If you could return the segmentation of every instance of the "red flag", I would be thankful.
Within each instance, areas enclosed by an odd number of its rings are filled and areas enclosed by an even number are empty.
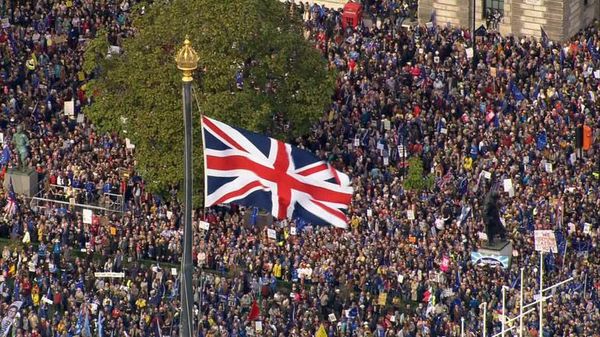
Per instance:
[[[259,318],[260,314],[260,310],[258,305],[257,304],[256,300],[254,300],[252,304],[250,312],[248,318],[251,321],[253,321]]]

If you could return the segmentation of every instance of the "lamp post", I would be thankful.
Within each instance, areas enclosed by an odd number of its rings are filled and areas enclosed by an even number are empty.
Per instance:
[[[193,80],[192,73],[197,67],[199,58],[196,52],[192,47],[187,35],[183,46],[178,52],[175,58],[177,64],[177,68],[182,71],[183,93],[184,137],[184,165],[185,169],[184,184],[184,225],[183,252],[181,266],[181,304],[180,337],[189,337],[194,336],[193,331],[193,309],[192,276],[192,194],[192,120],[191,83]]]
[[[477,67],[476,58],[476,39],[475,35],[476,17],[476,6],[477,0],[473,0],[472,3],[472,8],[473,6],[472,13],[471,31],[472,37],[472,44],[473,52],[472,63],[473,71],[476,71]]]

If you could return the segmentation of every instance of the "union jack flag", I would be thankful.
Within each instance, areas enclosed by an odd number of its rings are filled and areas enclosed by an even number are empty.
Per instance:
[[[6,215],[11,216],[15,214],[17,212],[18,208],[17,200],[12,181],[12,179],[10,179],[9,191],[8,192],[7,203],[4,208]]]
[[[205,207],[232,202],[251,207],[257,207],[270,211],[273,216],[279,219],[292,218],[299,218],[314,224],[328,223],[341,228],[347,227],[347,219],[344,212],[351,200],[353,191],[348,176],[334,169],[327,163],[318,159],[309,152],[271,138],[225,124],[207,117],[202,116],[202,131],[204,151],[205,191]]]

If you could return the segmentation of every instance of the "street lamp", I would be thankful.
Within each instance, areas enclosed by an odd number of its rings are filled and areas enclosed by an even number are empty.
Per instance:
[[[196,52],[192,47],[187,35],[183,46],[178,52],[175,58],[177,64],[177,68],[182,71],[183,93],[184,135],[184,163],[185,167],[184,186],[184,226],[183,249],[181,268],[181,304],[180,337],[189,337],[194,336],[193,331],[193,317],[192,268],[192,185],[193,181],[192,172],[192,122],[191,83],[193,80],[192,73],[197,67],[199,58]]]
[[[473,0],[472,3],[472,8],[473,6],[472,13],[471,31],[472,41],[472,46],[473,52],[472,63],[473,71],[475,72],[477,68],[476,53],[476,38],[475,34],[476,20],[476,6],[477,0]]]

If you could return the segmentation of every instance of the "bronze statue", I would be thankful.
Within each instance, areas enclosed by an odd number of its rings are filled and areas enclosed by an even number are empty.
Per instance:
[[[502,224],[500,220],[499,208],[498,201],[498,195],[496,191],[491,191],[486,198],[484,209],[484,219],[488,241],[492,245],[494,242],[495,236],[499,236],[501,241],[506,241],[506,230]]]
[[[28,149],[29,141],[26,135],[22,132],[22,128],[19,124],[16,134],[13,137],[13,143],[19,155],[20,163],[19,161],[19,166],[23,171],[26,165],[26,161],[28,157]]]

